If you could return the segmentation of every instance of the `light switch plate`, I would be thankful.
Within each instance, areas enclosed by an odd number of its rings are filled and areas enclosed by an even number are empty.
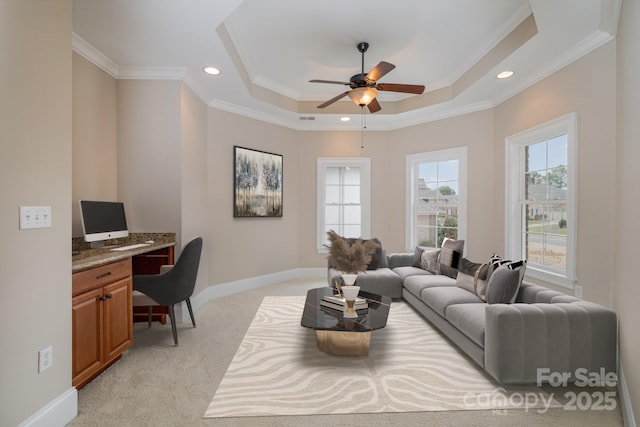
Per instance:
[[[20,229],[47,228],[52,226],[51,206],[20,206]]]

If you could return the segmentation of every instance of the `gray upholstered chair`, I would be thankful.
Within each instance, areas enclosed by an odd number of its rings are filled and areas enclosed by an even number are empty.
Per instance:
[[[133,280],[133,306],[149,306],[149,327],[151,323],[151,315],[152,305],[168,306],[175,346],[178,342],[174,309],[175,304],[185,301],[194,327],[196,326],[190,299],[195,286],[203,242],[201,237],[197,237],[188,243],[184,248],[177,262],[172,266],[163,266],[160,274],[150,275],[134,275]]]

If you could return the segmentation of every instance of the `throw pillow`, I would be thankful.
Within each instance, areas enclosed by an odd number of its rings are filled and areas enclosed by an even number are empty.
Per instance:
[[[495,304],[499,303],[508,304],[514,301],[519,289],[519,271],[510,269],[507,265],[501,265],[494,271],[489,279],[486,291],[486,302],[490,304]]]
[[[421,256],[425,248],[424,248],[420,246],[416,246],[414,252],[412,260],[412,266],[418,268],[420,268]]]
[[[458,271],[456,279],[456,285],[461,288],[466,290],[474,294],[475,294],[474,281],[474,276],[466,274],[461,271]]]
[[[511,262],[511,260],[504,259],[500,256],[494,253],[490,258],[489,261],[489,266],[487,276],[487,280],[489,279],[492,274],[500,265],[507,264]]]
[[[446,238],[442,241],[439,268],[440,273],[456,280],[458,265],[463,254],[464,244],[464,240],[454,240]]]
[[[472,262],[465,258],[462,258],[459,264],[458,272],[456,278],[456,284],[457,286],[475,294],[475,289],[474,278],[477,271],[482,265],[477,263]]]
[[[484,262],[476,271],[474,277],[474,291],[477,296],[483,300],[486,300],[486,289],[488,282],[488,276],[489,264]]]
[[[420,264],[420,268],[424,270],[428,271],[434,274],[438,274],[438,263],[441,250],[439,249],[426,249],[422,251]]]

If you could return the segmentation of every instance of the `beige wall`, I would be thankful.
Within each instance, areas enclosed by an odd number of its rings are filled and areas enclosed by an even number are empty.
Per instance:
[[[77,237],[82,236],[78,200],[117,200],[117,121],[116,98],[116,80],[105,72],[74,52],[73,57],[73,117],[72,121],[73,139],[72,210],[72,236]]]
[[[300,147],[300,181],[302,186],[298,196],[300,208],[300,267],[321,267],[325,265],[326,254],[318,254],[316,247],[316,162],[318,157],[348,157],[363,156],[371,159],[372,190],[372,236],[379,238],[388,252],[403,252],[413,248],[406,248],[405,236],[406,200],[405,188],[406,174],[406,156],[410,154],[466,146],[468,150],[468,212],[468,233],[465,253],[472,258],[488,258],[495,246],[491,225],[493,206],[485,200],[494,198],[490,184],[493,178],[493,131],[491,110],[389,132],[365,132],[364,150],[361,150],[361,132],[298,132]]]
[[[615,176],[616,144],[615,120],[616,116],[616,41],[607,44],[496,107],[494,117],[495,133],[494,161],[496,166],[493,186],[496,192],[496,234],[501,236],[500,250],[504,250],[504,220],[505,156],[505,137],[575,111],[578,116],[578,177],[577,272],[578,284],[582,285],[584,299],[612,307],[613,260],[615,221],[614,209],[616,193]]]
[[[209,229],[209,251],[208,255],[209,283],[213,285],[290,270],[299,267],[298,229],[299,209],[298,196],[307,186],[299,177],[299,152],[305,147],[292,130],[210,108],[208,115],[208,201],[207,210]],[[234,145],[260,150],[283,155],[284,180],[283,185],[283,216],[279,218],[233,218],[233,181]]]
[[[2,276],[0,287],[0,322],[2,326],[0,352],[0,426],[16,426],[71,388],[71,246],[71,140],[72,136],[71,7],[71,0],[40,1],[5,0],[0,3],[0,50],[2,57],[0,68],[0,180],[0,231],[3,241],[0,269]],[[20,205],[48,205],[52,207],[52,227],[44,229],[18,230],[18,213]],[[50,345],[53,349],[53,367],[38,375],[38,351]]]
[[[176,80],[117,80],[118,148],[118,199],[125,203],[129,229],[136,232],[154,232],[173,231],[177,233],[178,247],[181,247],[181,212],[182,208],[181,193],[182,156],[181,139],[182,135],[180,114],[182,83]]]
[[[618,45],[618,106],[616,185],[618,192],[615,207],[617,226],[615,233],[614,305],[619,317],[619,331],[620,359],[630,396],[635,397],[634,415],[636,422],[640,422],[640,366],[637,361],[640,350],[640,340],[638,330],[640,322],[638,274],[637,256],[640,239],[640,226],[638,222],[640,215],[640,191],[637,186],[640,181],[640,168],[638,164],[640,157],[640,67],[640,31],[638,25],[640,21],[640,6],[638,2],[623,1],[620,22]]]
[[[207,237],[210,219],[207,210],[208,191],[207,186],[207,107],[186,85],[182,84],[180,112],[181,124],[181,228],[182,246],[195,237],[199,236],[203,237],[203,251],[195,290],[195,294],[209,286],[207,257],[209,243]]]

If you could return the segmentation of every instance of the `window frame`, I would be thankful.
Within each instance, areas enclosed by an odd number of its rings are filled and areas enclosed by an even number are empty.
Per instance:
[[[325,226],[325,201],[326,169],[330,167],[359,167],[361,172],[360,181],[361,233],[361,237],[366,239],[371,237],[371,159],[366,157],[330,157],[330,158],[317,158],[317,252],[322,254],[328,253],[328,249],[324,245],[326,241]]]
[[[423,163],[454,160],[458,160],[458,182],[459,188],[458,199],[459,203],[458,210],[458,239],[462,240],[466,240],[467,227],[467,146],[458,147],[434,151],[406,155],[406,210],[405,243],[407,251],[413,251],[417,245],[415,229],[416,225],[416,201],[418,193],[418,166]]]
[[[577,160],[578,132],[577,113],[574,112],[510,136],[505,139],[505,255],[512,259],[523,259],[525,255],[523,247],[522,229],[524,225],[521,210],[521,205],[525,199],[525,147],[538,143],[544,142],[556,137],[566,134],[567,138],[567,232],[566,255],[566,269],[564,274],[555,269],[532,263],[527,264],[526,275],[541,280],[573,290],[577,282],[576,266],[577,252]]]

